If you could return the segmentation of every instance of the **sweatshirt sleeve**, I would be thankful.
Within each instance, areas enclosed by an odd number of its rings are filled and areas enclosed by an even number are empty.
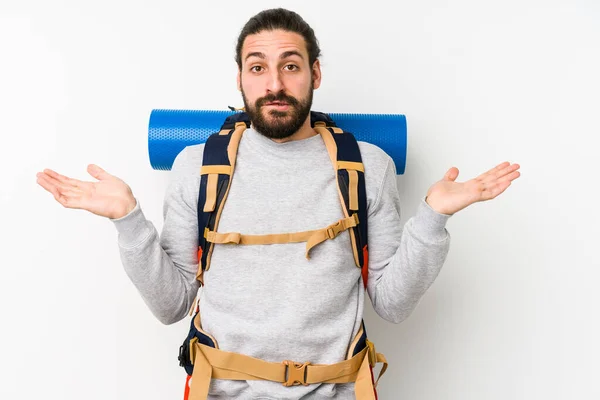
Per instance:
[[[379,316],[393,323],[400,323],[412,313],[423,295],[438,275],[449,251],[450,235],[444,226],[451,215],[441,214],[432,209],[426,202],[424,195],[419,204],[416,214],[401,227],[400,202],[396,181],[395,164],[390,160],[387,165],[377,199],[369,211],[368,221],[369,239],[369,276],[367,290],[375,310]]]
[[[186,173],[186,148],[175,158],[171,171],[171,178],[164,197],[163,215],[164,221],[162,232],[160,236],[152,222],[146,219],[138,201],[135,207],[129,214],[118,219],[111,219],[118,232],[118,244],[121,261],[128,276],[155,317],[164,324],[172,324],[184,318],[195,299],[199,286],[196,277],[198,262],[197,255],[198,243],[197,210],[193,202],[194,196],[188,193],[192,185],[186,184],[186,180],[192,177]]]

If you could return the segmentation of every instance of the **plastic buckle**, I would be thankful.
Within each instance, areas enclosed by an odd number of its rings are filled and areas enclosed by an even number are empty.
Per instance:
[[[341,231],[340,226],[341,228],[341,224],[339,221],[334,224],[330,225],[327,229],[327,233],[328,239],[334,239]]]
[[[311,364],[310,362],[305,362],[303,364],[288,360],[282,362],[286,366],[284,376],[285,382],[282,384],[287,387],[299,385],[307,386],[306,380],[307,376],[307,366]]]
[[[333,239],[335,238],[335,234],[333,230],[333,228],[327,228],[327,235],[328,239]]]
[[[187,356],[189,348],[188,349],[187,342],[187,338],[186,341],[180,346],[178,355],[179,365],[180,366],[182,367],[186,365],[187,361]]]

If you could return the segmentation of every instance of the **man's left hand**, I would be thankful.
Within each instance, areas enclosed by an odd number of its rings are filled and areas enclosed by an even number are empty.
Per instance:
[[[512,181],[518,178],[521,174],[517,171],[520,167],[519,164],[512,164],[505,162],[475,178],[465,182],[455,182],[460,171],[455,167],[450,168],[442,179],[430,187],[427,193],[426,201],[430,207],[439,213],[451,215],[461,210],[474,203],[493,199],[505,191],[510,185]]]

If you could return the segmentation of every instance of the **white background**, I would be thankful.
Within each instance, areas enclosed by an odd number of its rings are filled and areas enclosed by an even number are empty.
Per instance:
[[[170,175],[150,168],[147,150],[147,123],[152,108],[215,109],[243,105],[235,84],[234,48],[237,35],[248,18],[263,9],[281,5],[299,12],[315,30],[323,51],[323,85],[315,94],[314,109],[327,112],[398,113],[407,115],[409,140],[406,174],[398,177],[405,221],[412,216],[421,197],[452,165],[460,169],[459,181],[470,179],[503,161],[519,162],[522,176],[499,198],[467,208],[449,219],[452,247],[443,270],[410,318],[397,326],[379,319],[367,305],[366,320],[370,336],[391,363],[379,389],[381,399],[600,399],[600,338],[598,160],[600,69],[600,4],[596,1],[400,1],[396,2],[224,1],[219,5],[201,1],[0,1],[0,187],[1,239],[0,300],[2,321],[0,347],[0,399],[181,399],[185,374],[176,361],[178,347],[187,332],[189,319],[167,327],[154,319],[121,268],[114,228],[109,220],[78,210],[64,209],[36,183],[35,173],[47,167],[80,179],[93,180],[86,172],[87,163],[96,163],[126,181],[159,231],[162,227],[162,198]]]

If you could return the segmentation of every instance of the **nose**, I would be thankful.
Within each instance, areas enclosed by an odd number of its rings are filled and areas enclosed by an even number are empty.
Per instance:
[[[270,72],[267,86],[267,90],[272,93],[279,93],[284,87],[280,71],[278,69],[274,69]]]

